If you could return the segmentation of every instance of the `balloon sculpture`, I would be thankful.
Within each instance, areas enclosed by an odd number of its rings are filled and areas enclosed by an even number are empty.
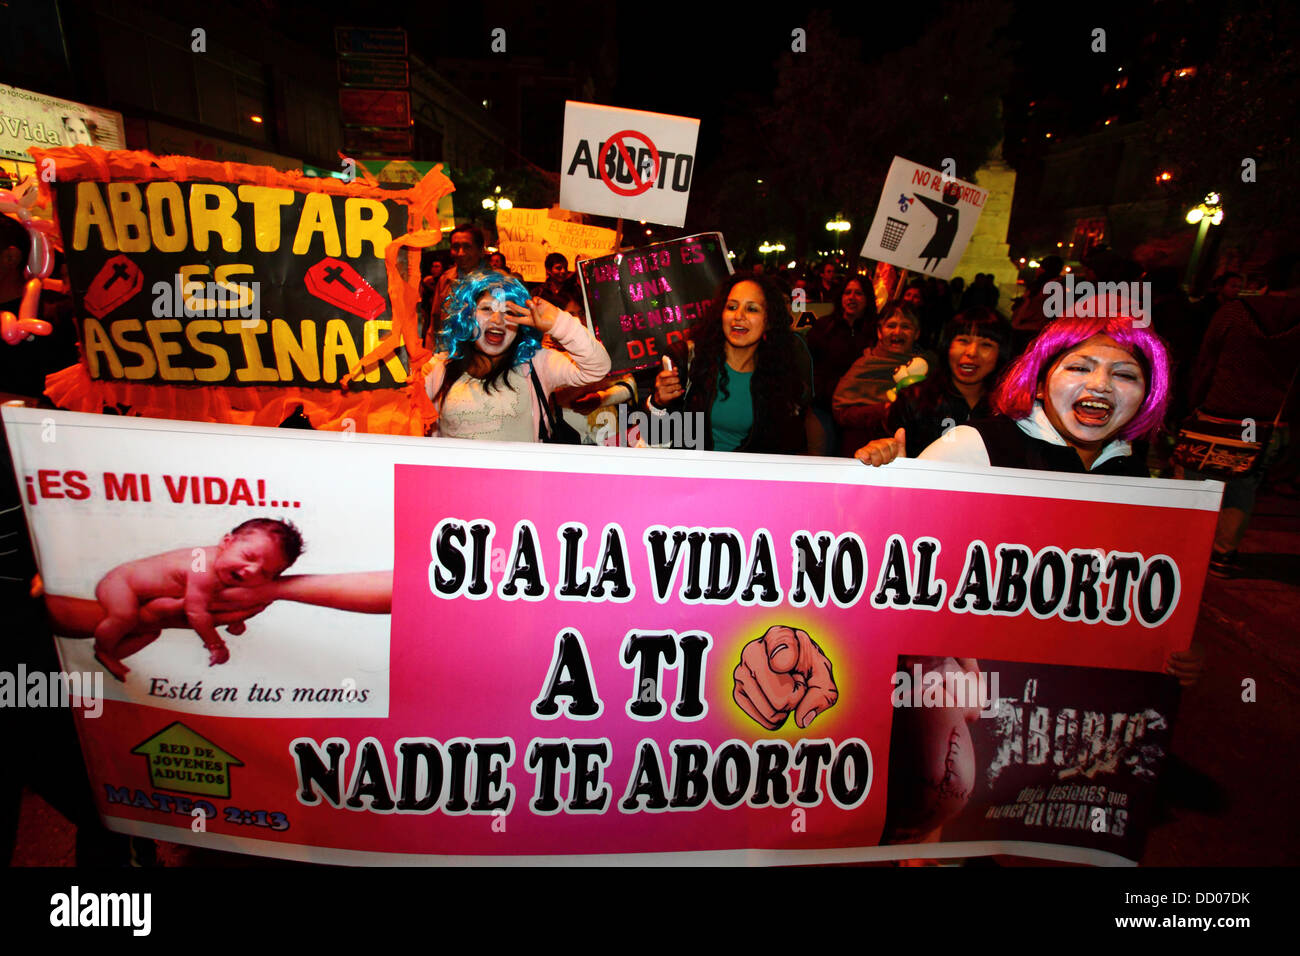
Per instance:
[[[33,218],[30,209],[37,201],[38,189],[34,178],[29,176],[12,190],[0,190],[0,213],[14,215],[28,232],[31,242],[25,273],[28,278],[17,316],[7,311],[0,312],[0,335],[9,345],[15,345],[34,335],[49,335],[52,331],[52,324],[37,318],[41,288],[61,285],[54,280],[45,281],[53,270],[55,238],[58,230],[54,223]]]

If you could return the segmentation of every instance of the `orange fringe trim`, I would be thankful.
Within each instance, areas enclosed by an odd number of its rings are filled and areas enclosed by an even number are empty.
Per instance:
[[[431,355],[417,333],[420,273],[418,251],[441,241],[437,202],[456,188],[438,164],[409,190],[382,189],[368,175],[361,183],[305,176],[299,171],[280,171],[267,167],[178,156],[159,157],[145,151],[108,151],[93,146],[28,149],[39,167],[47,157],[55,162],[55,181],[206,181],[258,185],[401,202],[407,205],[407,233],[394,239],[384,252],[393,332],[356,364],[340,382],[338,389],[150,385],[91,379],[83,362],[46,377],[46,394],[58,407],[97,414],[106,406],[129,405],[131,415],[245,425],[277,426],[299,406],[317,430],[349,430],[380,433],[422,435],[437,416],[424,391],[421,371]],[[404,344],[412,374],[406,385],[392,389],[348,391],[348,383],[373,367]],[[39,184],[41,200],[54,208],[50,183],[43,178]],[[404,265],[398,262],[401,249],[409,250]]]

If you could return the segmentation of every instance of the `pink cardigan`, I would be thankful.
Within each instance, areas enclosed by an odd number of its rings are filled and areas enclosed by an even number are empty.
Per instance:
[[[609,374],[611,362],[608,353],[577,319],[565,312],[560,312],[549,334],[568,351],[540,348],[531,360],[548,400],[556,388],[577,386],[599,381]],[[441,387],[449,355],[444,351],[433,356],[426,366],[425,390],[430,399],[434,399]],[[542,411],[525,364],[516,367],[526,379],[532,415],[534,434],[539,433]],[[440,433],[436,422],[430,437],[435,437]]]

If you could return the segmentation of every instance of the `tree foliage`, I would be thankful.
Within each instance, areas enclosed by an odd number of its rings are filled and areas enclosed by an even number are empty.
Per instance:
[[[955,160],[958,178],[970,178],[1001,138],[1000,104],[1011,72],[1010,45],[1004,34],[1011,7],[1005,0],[968,0],[945,7],[928,21],[919,13],[923,29],[898,49],[883,50],[838,31],[830,13],[814,12],[807,26],[807,52],[784,52],[777,63],[777,81],[770,104],[763,104],[752,114],[734,116],[726,125],[727,152],[712,181],[707,213],[724,225],[733,246],[766,238],[794,240],[790,253],[807,255],[826,245],[824,222],[839,211],[853,223],[853,232],[839,241],[850,252],[862,244],[893,156],[898,155],[939,169],[946,157]],[[771,170],[762,187],[756,183],[755,169]]]

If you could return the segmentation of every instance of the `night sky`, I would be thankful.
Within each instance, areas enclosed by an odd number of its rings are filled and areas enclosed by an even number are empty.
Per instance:
[[[831,9],[836,28],[863,40],[864,53],[880,53],[907,45],[923,23],[914,10],[897,4],[878,9],[869,4],[783,3],[778,12],[707,3],[670,5],[617,2],[613,11],[616,73],[611,93],[604,99],[610,105],[700,118],[700,160],[707,164],[722,147],[723,117],[751,109],[768,100],[776,82],[776,58],[790,49],[792,29],[807,24],[811,8]],[[440,55],[492,59],[488,38],[493,27],[502,26],[508,30],[509,52],[557,61],[588,58],[598,35],[591,25],[601,23],[609,4],[580,1],[542,8],[532,3],[505,2],[447,12],[444,4],[409,10],[404,16],[414,50],[432,61]]]
[[[776,58],[790,49],[792,29],[808,24],[810,10],[829,10],[835,29],[860,41],[864,59],[871,60],[913,44],[940,10],[974,11],[969,3],[889,4],[790,2],[777,7],[747,8],[702,3],[674,5],[617,2],[613,12],[615,74],[608,104],[701,118],[700,161],[706,165],[724,148],[744,148],[744,143],[723,144],[723,119],[763,109],[776,83]],[[1014,2],[1007,32],[1012,44],[1013,79],[1006,94],[1006,120],[1014,129],[1030,100],[1039,103],[1036,116],[1042,120],[1046,103],[1061,116],[1053,124],[1065,132],[1073,121],[1082,132],[1094,121],[1103,84],[1097,73],[1099,59],[1089,51],[1089,32],[1099,25],[1107,30],[1111,59],[1132,60],[1145,42],[1166,48],[1186,36],[1193,53],[1213,42],[1220,11],[1231,2],[1198,2],[1194,8],[1185,0],[1169,0],[1148,4],[1102,0],[1079,9]],[[440,55],[492,58],[487,39],[494,25],[508,28],[511,52],[559,61],[596,58],[607,4],[578,0],[559,7],[509,2],[463,8],[435,5],[409,10],[404,17],[414,48],[433,59]],[[878,108],[908,110],[908,103],[882,104]]]
[[[413,51],[432,64],[445,57],[500,60],[490,47],[492,29],[507,29],[508,55],[539,57],[548,65],[589,64],[600,77],[602,60],[613,67],[602,79],[606,104],[700,118],[701,122],[699,161],[707,167],[723,149],[744,149],[745,143],[723,143],[725,118],[754,115],[769,101],[776,81],[776,59],[790,49],[792,29],[808,24],[813,9],[829,10],[835,30],[858,40],[867,61],[911,45],[943,11],[978,17],[978,8],[968,0],[920,4],[822,3],[792,2],[752,8],[714,3],[674,4],[584,0],[542,5],[528,0],[501,0],[489,4],[433,2],[367,10],[331,0],[243,0],[234,6],[261,6],[270,18],[283,18],[306,43],[332,51],[334,25],[404,26]],[[1188,54],[1198,54],[1214,42],[1222,10],[1236,5],[1236,0],[1167,0],[1135,4],[1128,0],[1099,0],[1084,6],[1068,7],[1013,1],[1008,31],[1014,75],[1005,100],[1006,123],[1014,131],[1031,100],[1038,104],[1035,119],[1043,122],[1045,106],[1057,113],[1051,124],[1064,133],[1074,121],[1083,132],[1095,121],[1103,84],[1087,45],[1090,31],[1098,25],[1107,29],[1111,58],[1133,59],[1144,43],[1166,48],[1187,38]],[[879,103],[872,108],[908,110],[908,103]]]

